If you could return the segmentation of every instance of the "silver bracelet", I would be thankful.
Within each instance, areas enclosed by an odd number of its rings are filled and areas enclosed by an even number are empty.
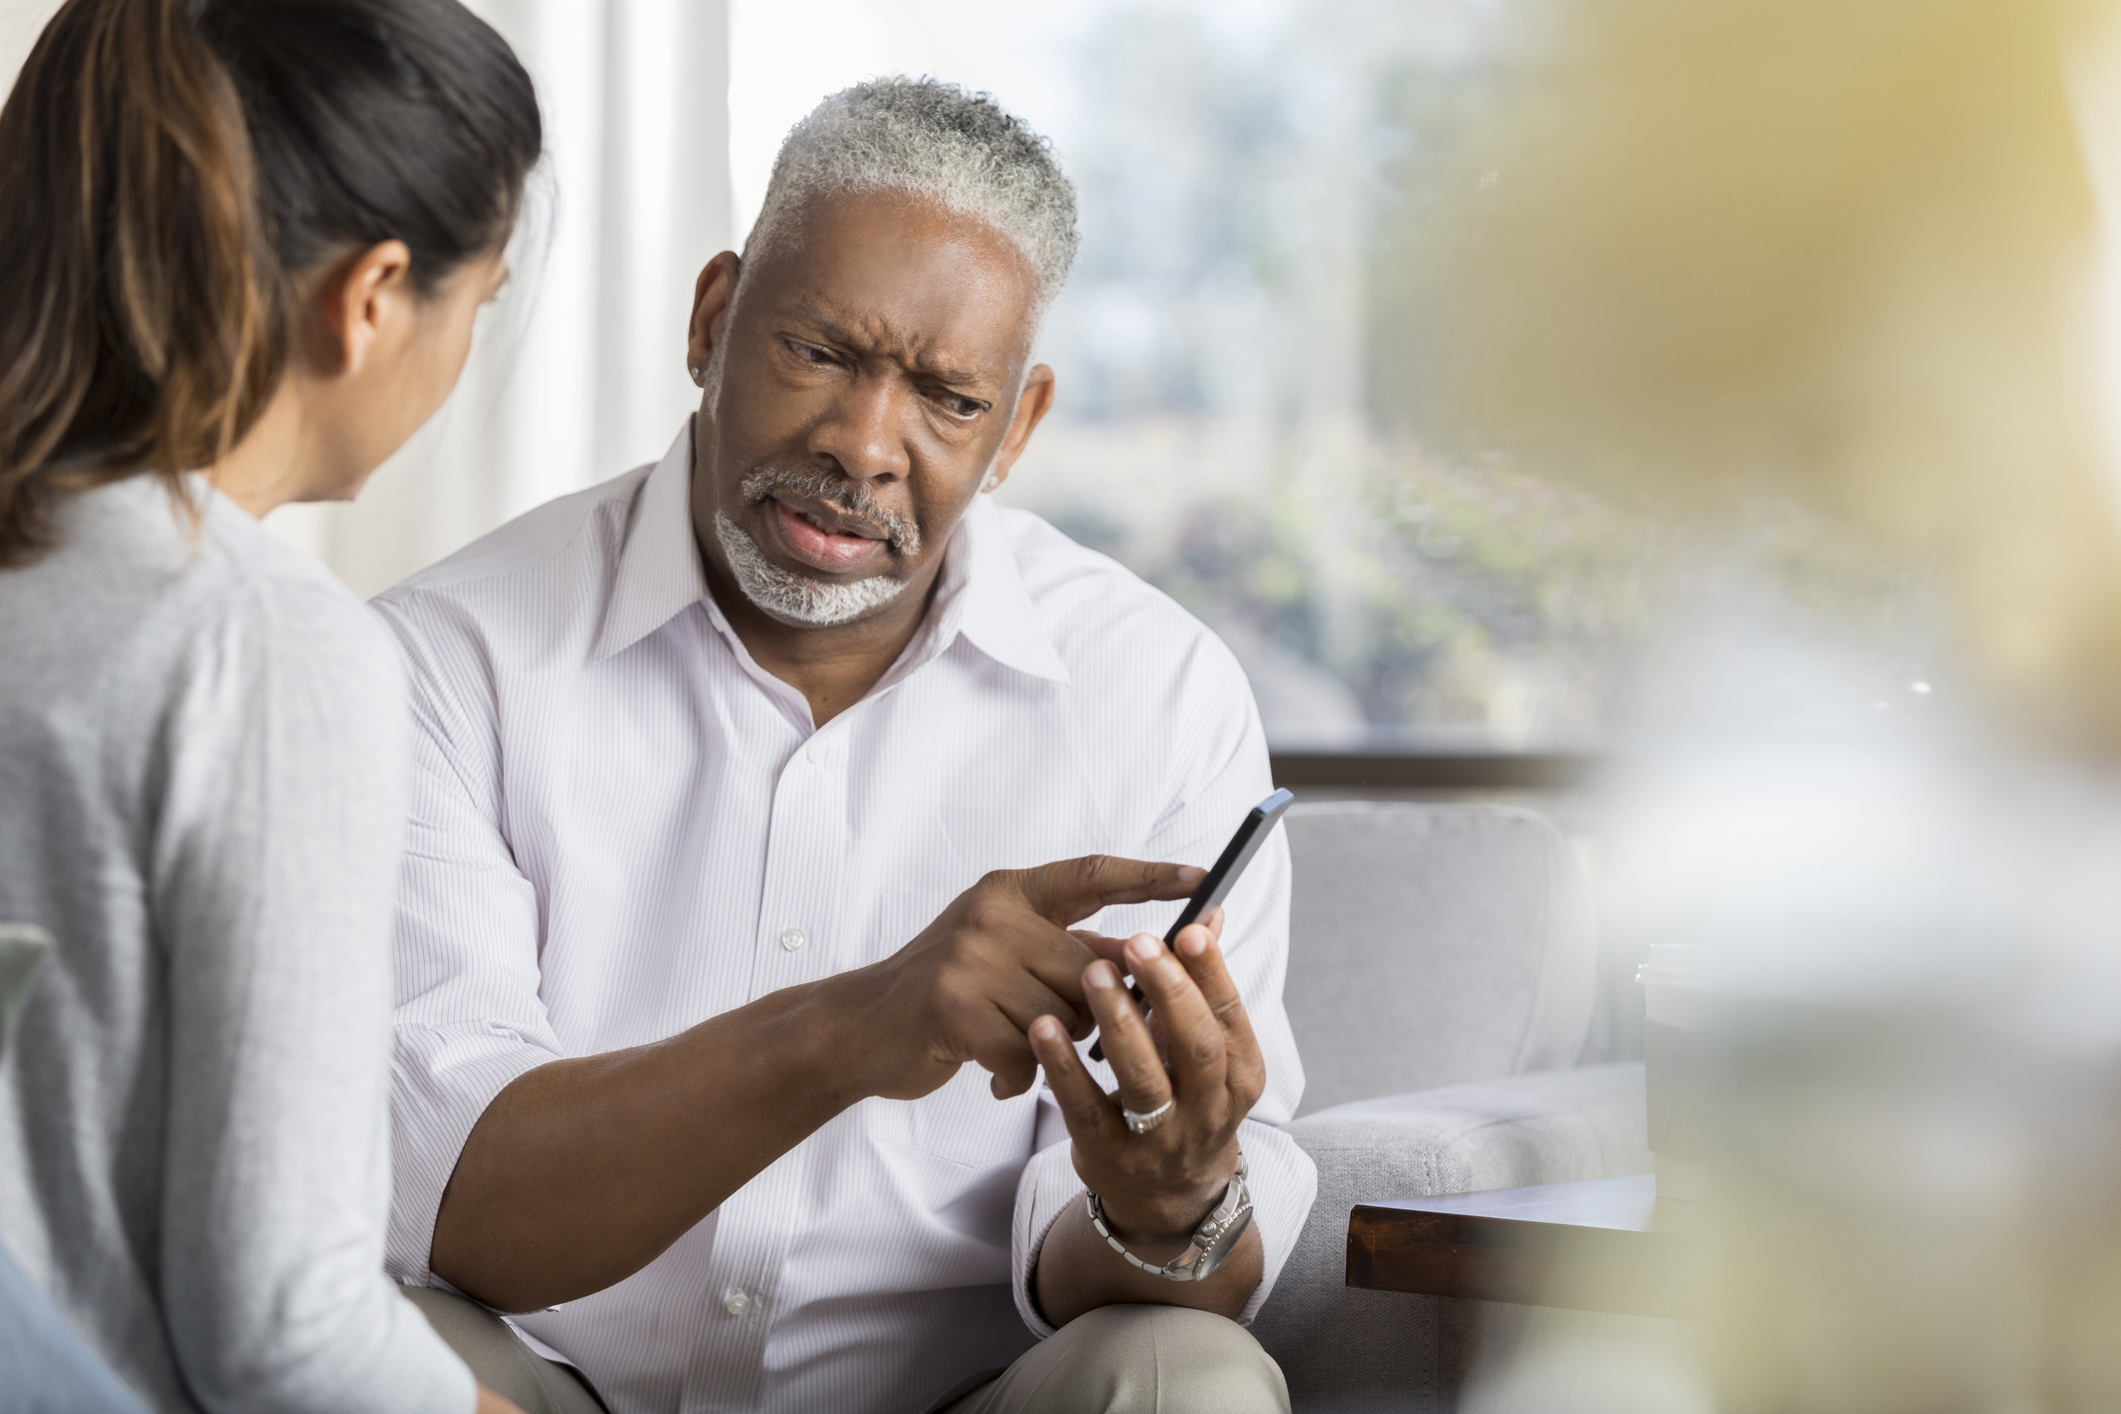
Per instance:
[[[1240,1153],[1235,1174],[1216,1207],[1190,1237],[1188,1247],[1170,1262],[1159,1265],[1146,1262],[1127,1249],[1113,1234],[1105,1219],[1101,1199],[1093,1192],[1085,1191],[1086,1212],[1095,1230],[1111,1248],[1137,1269],[1169,1280],[1185,1282],[1207,1279],[1237,1245],[1249,1224],[1253,1210],[1246,1183],[1247,1167]]]

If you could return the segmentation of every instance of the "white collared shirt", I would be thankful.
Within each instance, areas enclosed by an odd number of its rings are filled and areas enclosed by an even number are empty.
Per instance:
[[[953,537],[924,627],[874,690],[816,731],[804,696],[755,664],[707,591],[690,520],[691,428],[660,462],[531,512],[376,601],[402,643],[413,685],[417,770],[398,924],[392,1273],[423,1283],[441,1194],[473,1123],[502,1088],[538,1064],[657,1041],[764,995],[888,957],[985,872],[1098,852],[1206,865],[1271,782],[1258,713],[1236,660],[1204,626],[1110,560],[1075,545],[1036,517],[977,499]],[[522,1331],[582,1367],[619,1414],[653,1410],[917,1410],[977,1370],[1002,1367],[1049,1331],[1025,1291],[1040,1240],[1081,1189],[1056,1105],[1043,1087],[1002,1102],[973,1065],[926,1099],[860,1102],[781,1157],[642,1271],[600,1294],[516,1320]],[[1242,1133],[1267,1273],[1244,1315],[1256,1313],[1293,1245],[1316,1189],[1314,1167],[1282,1130],[1301,1096],[1302,1073],[1280,998],[1286,955],[1290,863],[1278,833],[1229,900],[1225,948],[1268,1065],[1268,1088]],[[1090,925],[1115,935],[1166,929],[1176,903],[1109,909]]]

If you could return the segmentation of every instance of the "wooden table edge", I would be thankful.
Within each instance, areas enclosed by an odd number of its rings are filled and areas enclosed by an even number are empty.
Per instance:
[[[1685,1319],[1697,1317],[1707,1293],[1706,1241],[1699,1233],[1568,1223],[1446,1208],[1440,1211],[1417,1206],[1427,1199],[1356,1202],[1350,1210],[1345,1281],[1350,1288]],[[1438,1195],[1439,1204],[1482,1195]],[[1535,1192],[1497,1189],[1499,1196]]]

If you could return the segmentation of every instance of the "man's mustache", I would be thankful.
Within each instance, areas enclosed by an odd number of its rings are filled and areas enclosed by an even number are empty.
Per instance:
[[[814,467],[792,468],[761,464],[748,471],[740,481],[739,492],[747,505],[758,506],[784,492],[826,503],[875,529],[894,556],[918,554],[921,542],[919,527],[912,519],[882,504],[866,484]]]

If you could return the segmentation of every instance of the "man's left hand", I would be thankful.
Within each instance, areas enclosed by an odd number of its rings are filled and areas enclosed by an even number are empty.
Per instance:
[[[1118,1084],[1117,1095],[1107,1094],[1086,1069],[1061,1023],[1047,1016],[1031,1026],[1030,1041],[1071,1134],[1076,1172],[1100,1199],[1114,1236],[1145,1262],[1166,1261],[1180,1254],[1230,1184],[1238,1163],[1238,1127],[1263,1092],[1266,1069],[1238,990],[1226,969],[1218,946],[1223,914],[1219,908],[1179,934],[1172,949],[1147,933],[1124,941],[1081,935],[1101,957],[1083,971],[1084,988]],[[1147,1134],[1130,1133],[1122,1111],[1149,1114],[1173,1099],[1176,1113]],[[1122,984],[1121,972],[1132,972],[1154,1014],[1146,1018]]]

